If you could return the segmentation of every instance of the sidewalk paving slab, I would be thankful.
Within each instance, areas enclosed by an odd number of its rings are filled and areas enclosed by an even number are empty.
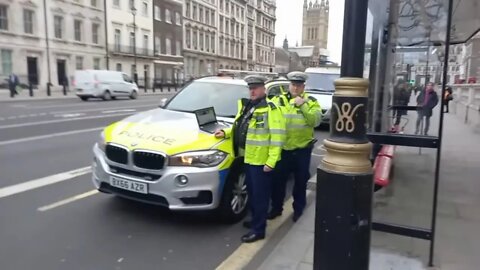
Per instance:
[[[422,269],[441,270],[464,270],[479,269],[480,261],[479,253],[480,249],[480,200],[480,132],[464,124],[453,115],[445,114],[445,120],[439,192],[434,268],[426,267],[430,242],[423,240],[373,231],[371,241],[370,269],[381,270],[418,270]],[[395,157],[395,177],[389,187],[374,194],[373,219],[384,222],[393,222],[405,225],[430,228],[433,194],[435,150],[423,148],[420,155],[418,148],[398,147]],[[259,269],[283,269],[294,270],[313,269],[313,254],[315,202],[311,202],[300,221],[292,226],[262,263]],[[432,119],[432,132],[437,126],[438,116]],[[411,121],[406,131],[411,132],[415,121]],[[416,113],[409,113],[412,120],[416,117]]]

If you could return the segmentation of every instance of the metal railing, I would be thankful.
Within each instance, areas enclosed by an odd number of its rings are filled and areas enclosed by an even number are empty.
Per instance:
[[[138,47],[121,45],[114,44],[109,46],[110,52],[113,54],[120,54],[131,55],[133,56],[135,54],[140,57],[154,57],[155,55],[155,51],[150,49],[137,46]]]

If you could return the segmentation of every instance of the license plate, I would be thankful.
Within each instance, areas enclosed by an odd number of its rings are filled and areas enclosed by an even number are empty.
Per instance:
[[[148,194],[148,185],[144,183],[113,177],[112,178],[111,176],[110,181],[111,186],[135,192],[144,194]]]

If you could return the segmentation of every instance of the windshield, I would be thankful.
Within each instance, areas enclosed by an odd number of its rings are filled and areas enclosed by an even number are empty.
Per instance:
[[[334,92],[335,88],[334,85],[334,81],[340,77],[340,75],[338,74],[315,73],[307,73],[308,77],[307,81],[306,82],[306,89],[311,89],[324,90],[330,92]]]
[[[192,112],[198,109],[209,107],[214,107],[217,116],[230,117],[234,117],[237,112],[237,101],[242,98],[248,98],[249,94],[247,86],[221,83],[203,82],[195,81],[187,86],[170,101],[166,107],[166,109],[179,111]]]

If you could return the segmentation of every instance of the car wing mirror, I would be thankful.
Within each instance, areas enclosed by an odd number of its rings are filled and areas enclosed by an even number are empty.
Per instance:
[[[167,98],[162,98],[160,101],[159,107],[162,108],[164,108],[166,106],[167,102]]]

